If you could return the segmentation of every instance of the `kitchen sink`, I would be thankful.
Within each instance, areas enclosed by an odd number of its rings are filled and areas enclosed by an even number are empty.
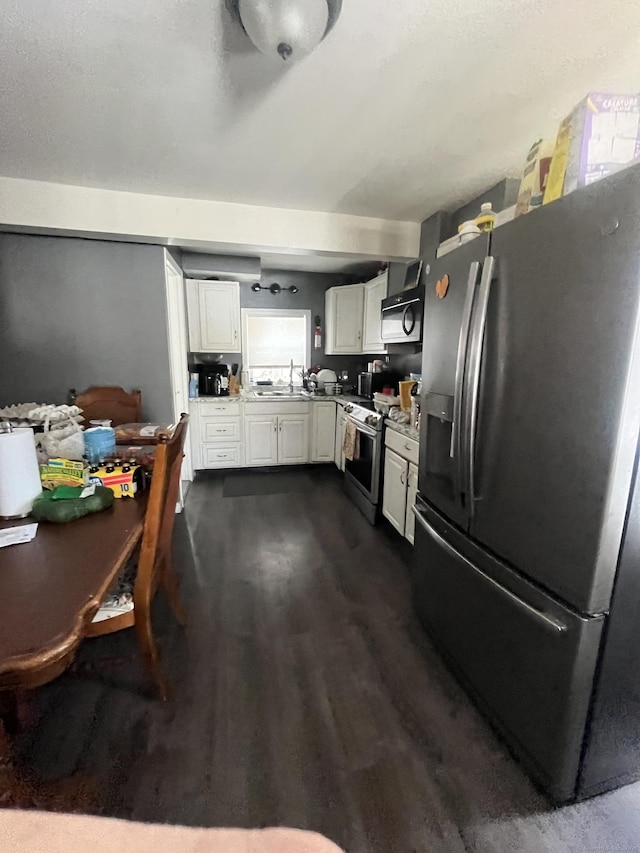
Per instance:
[[[306,399],[301,393],[300,391],[295,391],[291,392],[287,390],[257,390],[252,392],[254,396],[263,399],[280,399],[299,400]]]

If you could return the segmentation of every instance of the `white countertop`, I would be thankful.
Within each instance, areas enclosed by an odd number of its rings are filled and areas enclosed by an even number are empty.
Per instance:
[[[189,398],[189,403],[232,402],[280,402],[284,403],[289,402],[311,402],[334,401],[339,404],[344,405],[348,403],[357,403],[364,398],[349,394],[337,395],[312,394],[295,392],[290,396],[287,394],[270,396],[267,394],[264,396],[258,395],[253,391],[243,391],[239,395],[231,396],[205,396],[194,398]]]
[[[394,430],[416,441],[419,441],[419,431],[410,425],[408,424],[401,424],[388,418],[385,418],[385,426]]]

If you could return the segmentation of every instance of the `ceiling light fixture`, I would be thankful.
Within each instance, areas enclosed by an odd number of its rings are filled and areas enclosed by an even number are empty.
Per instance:
[[[342,5],[342,0],[226,0],[227,8],[243,28],[255,46],[264,54],[280,61],[291,62],[312,52],[326,36],[338,19]]]
[[[268,286],[263,286],[257,281],[251,288],[253,292],[257,292],[265,290],[269,291],[274,295],[278,295],[283,292],[288,292],[295,294],[299,292],[299,288],[294,285],[282,288],[278,283],[273,283]]]

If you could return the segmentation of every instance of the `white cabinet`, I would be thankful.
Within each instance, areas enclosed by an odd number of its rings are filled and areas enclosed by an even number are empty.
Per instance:
[[[189,344],[191,352],[222,352],[231,353],[240,352],[240,295],[238,282],[216,282],[186,279],[189,335]]]
[[[191,444],[194,469],[207,469],[241,467],[242,463],[242,404],[238,401],[228,401],[201,400],[197,402],[192,402],[190,406],[191,419],[190,424]]]
[[[415,519],[412,511],[418,488],[418,475],[419,441],[388,427],[385,434],[385,453],[382,513],[398,532],[414,544]]]
[[[412,509],[415,503],[418,489],[418,468],[414,463],[409,463],[408,471],[405,525],[404,535],[412,545],[414,544],[415,522],[415,516]]]
[[[279,415],[277,419],[278,423],[278,443],[277,458],[278,464],[284,465],[289,464],[304,464],[309,462],[309,415]]]
[[[261,466],[303,464],[309,463],[309,402],[292,403],[259,403],[247,402],[245,406],[244,429],[245,442],[244,453],[246,466]]]
[[[311,461],[319,463],[334,461],[335,450],[336,418],[336,403],[332,401],[314,401],[312,405],[312,414]]]
[[[409,463],[387,447],[385,454],[383,504],[383,513],[397,531],[403,536],[405,532],[407,493],[407,476]]]
[[[362,353],[363,316],[364,302],[364,284],[358,284],[331,288],[326,291],[325,300],[326,330],[326,338],[325,353],[329,355]]]
[[[245,441],[245,465],[250,466],[268,466],[278,464],[278,417],[271,414],[257,415],[245,415],[244,423]]]
[[[381,302],[387,296],[388,282],[388,276],[385,272],[364,285],[364,312],[362,352],[367,354],[386,353],[386,348],[381,339]]]

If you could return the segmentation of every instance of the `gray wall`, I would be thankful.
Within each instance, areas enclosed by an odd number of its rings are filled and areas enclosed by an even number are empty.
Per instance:
[[[263,271],[261,285],[268,286],[277,281],[283,288],[294,284],[300,289],[297,294],[285,292],[275,296],[268,291],[252,292],[250,283],[240,282],[241,308],[296,309],[309,310],[311,314],[311,335],[314,331],[314,317],[320,315],[323,335],[323,349],[315,350],[311,340],[311,355],[312,365],[321,365],[337,372],[344,370],[349,371],[349,383],[355,385],[358,371],[366,369],[367,356],[326,356],[324,350],[326,341],[325,292],[330,287],[359,282],[372,278],[376,271],[367,270],[362,276],[289,271]],[[224,363],[241,362],[240,354],[223,353],[216,359]],[[200,359],[194,354],[191,358],[191,365],[196,364]]]
[[[27,401],[65,402],[69,388],[80,390],[95,384],[121,385],[126,389],[141,388],[143,397],[143,414],[149,419],[172,420],[172,404],[167,337],[163,250],[157,246],[40,236],[0,234],[0,315],[2,322],[0,341],[0,405]]]

